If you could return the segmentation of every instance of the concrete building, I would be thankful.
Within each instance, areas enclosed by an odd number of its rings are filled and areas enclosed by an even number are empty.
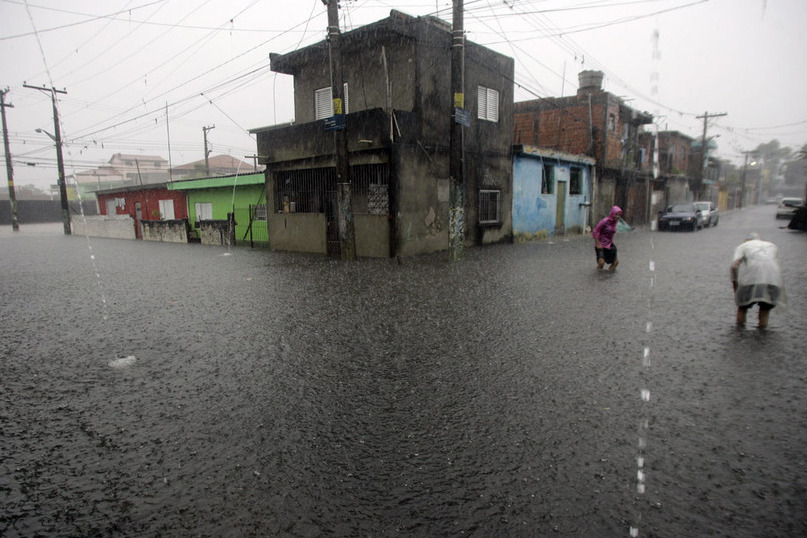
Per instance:
[[[648,204],[651,176],[641,170],[641,161],[645,154],[640,150],[639,137],[643,125],[652,123],[652,115],[630,108],[622,98],[602,89],[603,73],[598,71],[584,71],[579,74],[579,88],[575,96],[563,97],[552,97],[514,103],[514,143],[535,146],[575,154],[582,154],[596,159],[597,197],[593,202],[593,218],[597,219],[607,215],[613,204],[621,205],[627,222],[635,225],[648,222]]]
[[[393,10],[388,18],[343,34],[340,39],[345,82],[345,132],[349,154],[356,255],[370,257],[406,256],[448,249],[449,214],[449,152],[451,123],[454,119],[454,97],[451,90],[451,25],[434,17],[412,17]],[[331,80],[327,40],[283,55],[271,55],[272,71],[294,76],[294,123],[255,129],[260,164],[266,165],[269,244],[272,249],[321,253],[337,257],[340,253],[336,208],[335,143],[332,131]],[[514,60],[479,45],[465,42],[464,111],[456,117],[464,123],[464,245],[481,245],[512,240],[512,113]]]
[[[542,239],[570,233],[578,234],[583,233],[591,226],[590,208],[594,193],[594,159],[583,155],[575,155],[529,146],[514,146],[513,186],[513,231],[516,240]]]

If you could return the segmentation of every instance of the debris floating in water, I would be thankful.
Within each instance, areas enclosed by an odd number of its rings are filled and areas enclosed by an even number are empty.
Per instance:
[[[110,361],[108,365],[112,368],[117,368],[117,369],[130,367],[136,362],[136,358],[133,354],[128,356],[114,359]]]

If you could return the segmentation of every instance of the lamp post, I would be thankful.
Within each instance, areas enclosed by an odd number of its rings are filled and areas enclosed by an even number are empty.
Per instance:
[[[64,235],[71,235],[71,229],[69,207],[67,196],[62,148],[62,143],[60,133],[58,119],[55,123],[56,136],[55,136],[37,127],[36,132],[45,134],[55,142],[57,152],[58,180],[58,184],[60,192],[61,206],[64,230]],[[53,112],[56,113],[55,107]]]

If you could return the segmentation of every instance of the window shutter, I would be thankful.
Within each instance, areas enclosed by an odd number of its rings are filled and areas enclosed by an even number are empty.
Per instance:
[[[480,86],[478,88],[478,119],[486,119],[487,103],[487,88]]]
[[[499,92],[492,89],[488,89],[487,108],[487,119],[494,122],[498,122],[499,116]]]
[[[332,87],[326,87],[316,90],[315,91],[315,119],[318,120],[327,118],[333,116],[333,108]],[[346,81],[343,85],[344,93],[344,97],[343,110],[344,114],[349,113],[348,85]]]
[[[498,122],[499,116],[499,91],[481,86],[478,86],[478,118],[494,122]]]
[[[332,101],[331,96],[332,92],[330,87],[315,90],[315,116],[316,120],[323,119],[332,116]]]

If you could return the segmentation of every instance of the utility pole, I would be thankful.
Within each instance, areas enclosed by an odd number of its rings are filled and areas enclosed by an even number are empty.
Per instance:
[[[253,155],[244,156],[245,159],[249,159],[253,160],[253,169],[256,174],[257,172],[257,162],[258,158],[257,154],[253,154]]]
[[[170,130],[168,112],[168,105],[167,101],[165,106],[166,118],[167,140],[168,145],[169,163],[169,181],[173,183],[173,170],[171,152],[170,134]]]
[[[708,119],[716,117],[726,116],[727,113],[710,114],[706,112],[701,116],[696,116],[697,119],[703,119],[702,149],[702,161],[700,182],[702,189],[703,182],[706,176],[706,172],[708,163],[707,133],[707,127]],[[697,193],[699,197],[701,193]]]
[[[54,136],[52,138],[56,144],[58,172],[59,174],[58,184],[60,192],[62,216],[65,235],[71,235],[70,215],[67,195],[64,165],[62,150],[62,143],[56,96],[57,93],[66,94],[66,90],[58,90],[52,87],[50,88],[40,87],[23,84],[24,87],[50,93],[52,101],[54,124]]]
[[[335,143],[337,185],[338,189],[337,200],[338,225],[341,256],[342,260],[356,260],[354,223],[352,211],[352,199],[349,157],[346,133],[346,122],[344,100],[344,77],[341,54],[341,36],[338,17],[338,0],[322,0],[328,9],[328,41],[330,49],[330,62],[332,89],[334,139]]]
[[[462,121],[468,121],[464,108],[464,38],[463,15],[463,0],[453,0],[453,13],[451,53],[451,89],[453,96],[453,121],[451,121],[449,163],[450,184],[449,201],[450,205],[449,228],[449,252],[450,260],[457,261],[462,259],[464,240],[464,160],[463,156],[464,136]]]
[[[745,156],[744,164],[741,182],[741,190],[739,208],[742,210],[745,196],[746,174],[748,162],[749,151],[744,152]]]
[[[210,150],[208,150],[208,144],[207,135],[208,131],[214,129],[215,125],[207,127],[203,127],[204,142],[205,162],[205,167],[206,177],[210,177],[210,172],[208,156],[209,156]]]
[[[17,210],[16,197],[13,178],[13,167],[9,143],[5,109],[6,107],[13,108],[13,105],[5,103],[5,95],[9,91],[7,87],[5,90],[0,90],[0,111],[2,118],[3,137],[6,163],[10,204],[12,223],[12,228],[15,232],[19,231],[18,215]]]

